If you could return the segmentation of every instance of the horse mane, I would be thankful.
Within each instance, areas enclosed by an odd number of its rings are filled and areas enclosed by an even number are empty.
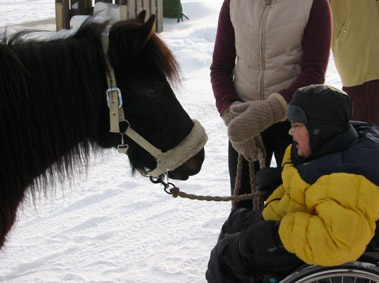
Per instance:
[[[56,183],[57,177],[60,182],[71,178],[73,170],[83,167],[88,168],[89,153],[99,151],[99,146],[93,141],[98,139],[100,134],[107,133],[109,125],[99,120],[99,113],[106,110],[105,96],[106,82],[105,78],[106,66],[101,41],[101,36],[108,23],[100,23],[89,20],[84,22],[77,32],[67,38],[60,38],[48,40],[23,39],[30,32],[21,32],[0,43],[0,187],[13,187],[15,190],[7,190],[9,194],[19,194],[25,187],[30,187],[33,196],[35,191]],[[144,61],[155,66],[174,84],[180,81],[180,72],[177,63],[172,54],[160,38],[154,34],[147,43],[142,55]],[[37,172],[37,179],[25,172]],[[119,24],[121,28],[128,25],[130,20]]]
[[[85,25],[69,38],[65,39],[41,40],[23,40],[30,32],[21,32],[11,37],[6,44],[0,44],[0,91],[1,123],[0,136],[2,136],[0,158],[1,186],[13,188],[15,195],[21,189],[30,186],[33,197],[35,189],[45,188],[56,183],[56,179],[62,182],[66,178],[70,179],[72,171],[82,164],[87,168],[90,151],[97,151],[97,146],[89,138],[97,135],[98,116],[100,101],[104,87],[104,73],[104,67],[98,64],[103,60],[100,38],[103,26],[95,23]],[[100,72],[91,72],[86,70],[100,70]],[[71,111],[67,112],[67,105],[70,105]],[[38,174],[38,178],[33,177]]]

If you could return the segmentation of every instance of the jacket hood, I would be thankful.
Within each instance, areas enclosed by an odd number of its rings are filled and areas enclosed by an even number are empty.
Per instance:
[[[293,98],[288,107],[287,119],[305,124],[309,133],[310,141],[310,146],[313,153],[329,141],[338,135],[349,130],[350,128],[350,122],[352,115],[352,102],[348,95],[344,92],[333,87],[324,85],[312,85],[298,89],[294,94]]]

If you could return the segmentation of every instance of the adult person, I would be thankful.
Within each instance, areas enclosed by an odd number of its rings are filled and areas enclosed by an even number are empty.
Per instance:
[[[303,263],[326,266],[333,266],[356,260],[361,256],[374,236],[379,213],[379,127],[362,122],[350,122],[352,111],[351,99],[342,91],[322,85],[312,85],[296,91],[288,109],[287,118],[293,123],[289,133],[294,141],[286,150],[283,161],[282,182],[269,197],[263,210],[255,212],[245,208],[235,208],[223,226],[217,245],[212,251],[206,274],[207,282],[216,283],[258,282],[249,280],[261,273],[266,273],[280,279]]]
[[[331,14],[328,0],[294,0],[224,0],[220,13],[211,67],[211,81],[217,108],[227,126],[236,115],[240,117],[237,122],[229,126],[229,132],[241,131],[231,138],[233,145],[229,144],[229,169],[232,194],[235,181],[238,155],[235,149],[249,160],[254,159],[254,146],[262,139],[267,154],[266,165],[270,165],[273,153],[277,164],[281,164],[285,149],[291,141],[287,134],[290,126],[288,122],[279,122],[285,119],[287,104],[291,99],[294,91],[298,88],[306,85],[323,83],[328,62],[331,43]],[[242,176],[242,189],[240,193],[250,193],[249,166],[245,160]],[[239,202],[240,206],[251,207],[251,201]],[[253,103],[265,101],[264,107],[260,104]],[[260,167],[256,163],[256,171]],[[253,126],[258,123],[258,127]]]
[[[332,48],[334,56],[335,64],[342,81],[344,91],[348,93],[352,100],[353,104],[353,119],[373,123],[379,126],[379,18],[379,0],[366,0],[362,1],[350,0],[330,0],[333,18],[333,29]]]

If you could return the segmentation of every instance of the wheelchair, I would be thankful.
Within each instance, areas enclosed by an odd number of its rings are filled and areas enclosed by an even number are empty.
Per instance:
[[[379,282],[379,249],[374,251],[366,251],[357,261],[348,263],[342,265],[329,267],[325,266],[310,266],[306,265],[301,267],[280,281],[280,283],[308,283],[312,282],[329,283],[348,283]],[[275,279],[270,282],[274,283]]]

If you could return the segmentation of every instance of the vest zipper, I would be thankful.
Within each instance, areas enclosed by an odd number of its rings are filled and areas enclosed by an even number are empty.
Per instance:
[[[269,9],[272,3],[272,0],[266,0],[266,5],[262,19],[260,30],[260,65],[259,86],[259,96],[261,100],[265,100],[264,92],[264,81],[265,61],[265,30]]]

